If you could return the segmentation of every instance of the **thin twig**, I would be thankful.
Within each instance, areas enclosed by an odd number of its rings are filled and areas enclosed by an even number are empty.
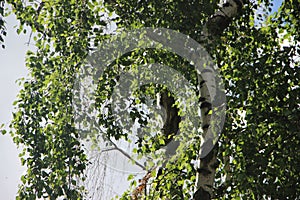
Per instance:
[[[146,170],[146,168],[141,164],[135,160],[126,152],[122,149],[119,148],[115,143],[110,140],[109,141],[111,142],[115,149],[116,150],[123,154],[123,155],[129,159],[135,163],[133,164],[135,164],[144,170]]]

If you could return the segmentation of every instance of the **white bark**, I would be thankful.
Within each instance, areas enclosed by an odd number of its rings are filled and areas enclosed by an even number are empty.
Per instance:
[[[202,144],[201,147],[198,158],[198,166],[196,178],[196,182],[194,200],[210,200],[213,196],[213,187],[217,165],[217,151],[216,147],[207,155],[203,158],[201,158],[204,149],[206,144]],[[223,8],[218,11],[209,19],[205,25],[202,33],[203,37],[201,40],[204,44],[209,44],[220,35],[229,24],[234,17],[237,16],[242,7],[246,0],[228,0],[224,3]],[[206,77],[212,77],[203,75],[201,82],[201,96],[204,100],[201,105],[202,126],[203,130],[204,138],[207,133],[210,126],[210,116],[212,116],[207,113],[210,111],[211,107],[212,98],[209,93],[206,83]],[[212,143],[207,145],[213,145]],[[206,141],[209,142],[213,141]]]

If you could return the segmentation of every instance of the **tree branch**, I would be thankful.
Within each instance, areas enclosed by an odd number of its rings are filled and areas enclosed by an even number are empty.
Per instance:
[[[135,160],[126,152],[122,149],[121,149],[113,142],[109,139],[109,140],[114,147],[115,148],[112,148],[104,150],[105,151],[116,150],[120,152],[121,153],[130,160],[134,162],[134,164],[135,164],[144,170],[146,170],[146,168],[140,163]]]

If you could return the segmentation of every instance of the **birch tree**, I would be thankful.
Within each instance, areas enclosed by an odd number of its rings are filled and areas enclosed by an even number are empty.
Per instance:
[[[34,52],[27,52],[26,64],[32,76],[22,83],[23,88],[14,104],[16,106],[10,132],[16,144],[24,147],[20,157],[22,164],[27,166],[27,172],[21,178],[17,199],[59,198],[74,199],[90,198],[89,192],[95,193],[98,191],[87,191],[81,183],[86,181],[85,170],[95,163],[90,163],[80,139],[81,135],[76,130],[73,102],[75,75],[83,67],[86,56],[110,38],[123,31],[151,27],[161,27],[177,31],[188,36],[204,46],[215,62],[225,83],[227,106],[225,125],[218,142],[208,155],[201,156],[206,143],[202,143],[201,138],[211,126],[210,114],[211,104],[204,80],[198,79],[190,63],[171,52],[159,49],[139,49],[129,52],[114,61],[99,81],[95,105],[100,112],[97,123],[103,127],[105,138],[109,140],[127,138],[131,135],[117,126],[114,113],[103,109],[102,105],[110,99],[120,76],[120,69],[131,69],[141,64],[157,63],[166,64],[184,75],[194,87],[199,99],[197,109],[201,107],[202,133],[190,130],[193,141],[186,150],[181,152],[176,160],[152,165],[139,184],[131,175],[132,187],[117,198],[174,199],[295,199],[299,197],[299,130],[300,107],[299,92],[299,10],[300,6],[298,1],[284,1],[277,12],[270,13],[273,2],[268,0],[255,2],[238,0],[231,0],[221,3],[214,0],[192,1],[137,1],[133,0],[81,1],[60,0],[56,1],[28,1],[6,0],[21,23],[16,31],[20,34],[28,34],[29,39],[38,49]],[[174,94],[167,88],[157,84],[150,84],[137,91],[132,106],[138,106],[146,102],[144,96],[151,96],[173,119],[165,121],[160,135],[137,141],[136,152],[141,154],[154,152],[169,142],[173,133],[184,127],[182,111]],[[149,117],[141,110],[135,109],[131,117],[147,128]],[[92,140],[96,142],[100,135],[95,131]],[[116,23],[116,31],[108,31],[110,26]],[[30,27],[29,33],[25,31],[26,25]],[[204,87],[197,88],[199,84]],[[100,146],[100,152],[104,147]]]

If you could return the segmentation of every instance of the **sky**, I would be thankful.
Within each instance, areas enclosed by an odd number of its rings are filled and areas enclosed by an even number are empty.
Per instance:
[[[25,66],[25,57],[26,51],[33,48],[25,44],[28,40],[29,35],[17,35],[17,34],[13,27],[18,24],[14,16],[10,16],[5,19],[6,20],[7,36],[4,38],[6,47],[5,49],[0,49],[0,124],[4,124],[8,127],[9,122],[12,118],[12,114],[13,108],[12,104],[16,97],[20,88],[15,81],[20,78],[27,76],[28,72]],[[24,171],[25,168],[21,166],[18,156],[19,151],[13,142],[9,134],[4,135],[0,134],[0,199],[7,200],[15,199],[15,195],[17,191],[17,186],[19,183],[20,177]]]
[[[34,49],[33,45],[27,45],[29,38],[28,34],[26,35],[17,35],[16,31],[13,26],[18,25],[14,15],[12,15],[4,19],[6,20],[7,36],[4,38],[6,47],[4,50],[0,48],[0,124],[4,123],[7,128],[12,116],[13,108],[12,104],[16,97],[20,88],[15,82],[18,78],[27,77],[28,72],[25,66],[25,55],[27,50],[32,50]],[[3,135],[0,134],[0,200],[10,200],[14,199],[17,191],[17,187],[20,182],[20,177],[24,172],[25,168],[21,166],[18,156],[19,151],[13,142],[9,134]],[[273,10],[277,10],[282,1],[283,0],[275,0]]]

